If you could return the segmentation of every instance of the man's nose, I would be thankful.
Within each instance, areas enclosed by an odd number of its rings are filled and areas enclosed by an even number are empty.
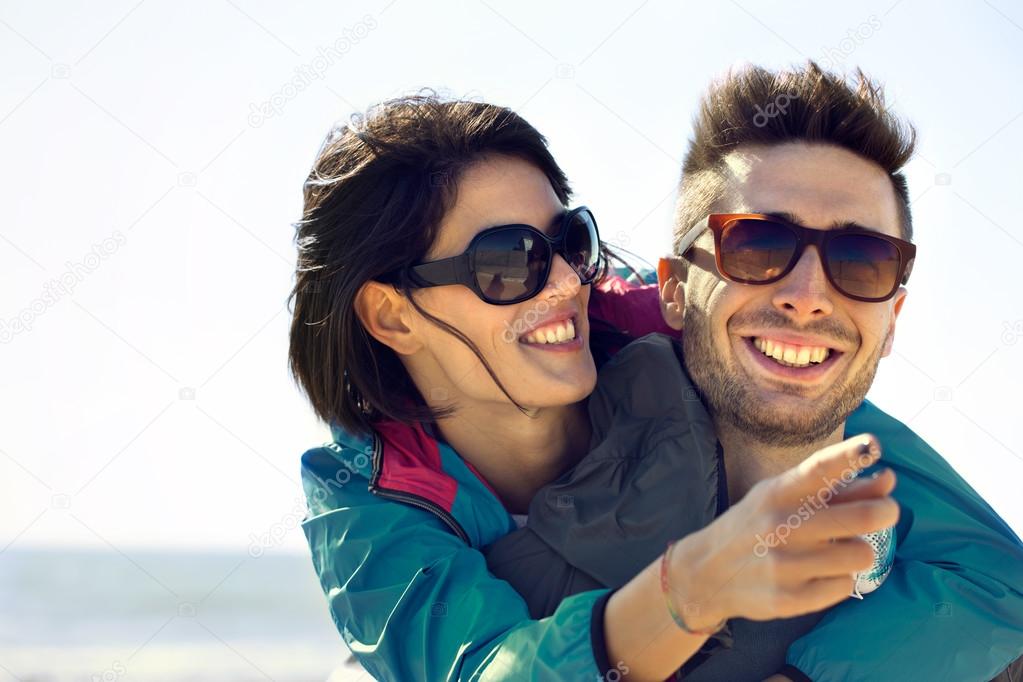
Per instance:
[[[818,250],[815,246],[808,246],[791,272],[779,282],[774,285],[776,289],[772,297],[772,304],[779,310],[797,322],[803,323],[831,315],[833,311],[832,290],[826,278]]]

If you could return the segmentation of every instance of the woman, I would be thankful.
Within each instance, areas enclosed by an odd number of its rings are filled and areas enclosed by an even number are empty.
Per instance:
[[[547,619],[531,620],[523,597],[489,572],[481,550],[516,528],[511,514],[524,514],[537,490],[573,466],[587,451],[592,429],[585,400],[597,383],[586,314],[592,283],[600,276],[599,241],[593,216],[586,208],[567,209],[571,189],[538,132],[511,111],[491,105],[421,96],[387,102],[328,136],[305,186],[305,212],[298,228],[299,261],[290,354],[291,367],[320,417],[332,425],[333,443],[303,455],[303,479],[311,511],[304,527],[335,623],[362,665],[378,679],[594,679],[663,679],[686,661],[731,617],[778,618],[817,611],[848,596],[852,573],[870,566],[874,554],[855,539],[793,556],[783,585],[770,561],[757,561],[723,586],[717,577],[748,564],[755,530],[768,530],[781,501],[817,488],[820,474],[839,475],[854,457],[859,469],[877,461],[877,444],[861,438],[817,453],[811,464],[757,488],[715,521],[677,543],[618,589],[590,589],[565,598]],[[892,525],[891,473],[851,485],[801,530],[840,522],[850,537]],[[856,520],[843,514],[844,501],[869,499],[871,513]]]

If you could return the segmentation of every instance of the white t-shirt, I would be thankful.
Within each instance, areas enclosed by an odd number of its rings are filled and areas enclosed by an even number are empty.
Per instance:
[[[511,514],[512,517],[516,524],[519,529],[526,525],[528,514]]]

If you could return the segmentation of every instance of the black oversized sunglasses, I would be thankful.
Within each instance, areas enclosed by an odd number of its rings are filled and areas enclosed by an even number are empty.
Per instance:
[[[409,266],[399,272],[406,284],[419,288],[459,284],[466,286],[485,302],[495,305],[510,305],[532,298],[541,292],[547,284],[555,254],[561,255],[579,278],[581,285],[591,284],[600,269],[600,238],[595,220],[589,208],[582,206],[564,214],[553,238],[533,226],[522,224],[501,225],[483,230],[473,238],[465,251],[457,256]]]
[[[682,257],[703,231],[709,228],[714,234],[716,266],[720,274],[727,279],[744,284],[769,284],[779,281],[791,272],[808,244],[817,247],[826,277],[836,290],[851,299],[867,302],[883,302],[894,296],[900,285],[908,282],[916,252],[916,246],[910,242],[864,228],[821,230],[801,226],[770,214],[713,214],[691,229],[680,242],[677,252]]]

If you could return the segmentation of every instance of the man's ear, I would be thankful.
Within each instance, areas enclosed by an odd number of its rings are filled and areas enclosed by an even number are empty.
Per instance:
[[[683,268],[676,257],[663,257],[659,259],[657,271],[660,307],[663,319],[673,329],[682,330],[683,324],[684,298],[683,280],[677,272]]]
[[[896,322],[904,303],[907,293],[906,287],[900,287],[895,296],[895,300],[893,308],[893,314],[891,319],[887,336],[882,352],[882,357],[887,357],[892,352],[895,332]]]
[[[412,331],[408,300],[391,285],[370,280],[363,284],[356,296],[355,311],[364,328],[375,339],[401,355],[410,355],[422,348],[422,343]]]

